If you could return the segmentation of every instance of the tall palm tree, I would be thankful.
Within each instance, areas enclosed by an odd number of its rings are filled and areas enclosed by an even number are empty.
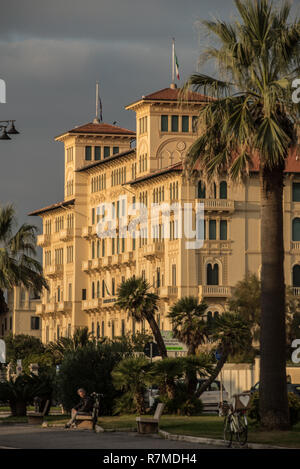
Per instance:
[[[214,319],[213,324],[213,328],[211,336],[212,341],[217,343],[217,349],[220,354],[220,357],[215,368],[210,374],[209,378],[198,388],[197,395],[200,396],[205,391],[210,384],[214,381],[221,371],[229,356],[230,355],[234,355],[243,351],[251,345],[252,341],[252,336],[250,330],[249,323],[238,314],[234,313],[224,312],[222,315]]]
[[[262,260],[261,283],[261,333],[260,410],[263,425],[270,429],[288,428],[289,424],[286,384],[285,341],[285,290],[283,264],[284,259],[283,238],[283,209],[282,204],[285,162],[291,148],[296,143],[296,124],[299,117],[299,110],[292,100],[292,82],[300,73],[300,24],[298,19],[290,22],[290,5],[285,1],[279,10],[268,0],[234,0],[241,19],[228,24],[220,20],[203,22],[209,33],[218,41],[219,45],[206,50],[206,59],[214,61],[220,73],[218,78],[200,74],[193,74],[185,88],[192,84],[194,90],[202,90],[212,97],[202,107],[199,113],[198,126],[202,133],[190,150],[187,159],[187,170],[194,170],[196,162],[205,179],[211,180],[226,172],[233,180],[247,176],[254,158],[259,164],[261,195],[261,244]]]
[[[142,277],[138,278],[133,277],[126,280],[119,286],[117,293],[118,296],[116,304],[119,308],[124,310],[138,322],[145,320],[148,322],[158,346],[159,351],[162,358],[167,358],[167,351],[158,326],[156,322],[154,313],[158,310],[157,304],[159,297],[150,291],[150,285]]]
[[[178,300],[171,308],[168,316],[172,322],[172,327],[174,335],[177,339],[186,344],[188,348],[188,355],[195,355],[198,346],[203,343],[208,337],[208,325],[204,318],[204,316],[207,306],[204,302],[199,303],[197,298],[192,296],[184,297]]]
[[[32,257],[36,255],[36,233],[37,227],[24,223],[15,231],[17,224],[15,216],[15,211],[12,205],[4,207],[0,207],[0,305],[1,311],[6,311],[6,306],[3,294],[4,290],[13,288],[14,286],[23,285],[26,289],[30,289],[36,294],[40,293],[43,287],[48,288],[47,283],[42,272],[42,267],[39,261]]]

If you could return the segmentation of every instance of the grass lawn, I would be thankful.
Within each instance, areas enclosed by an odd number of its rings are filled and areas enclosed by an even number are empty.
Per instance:
[[[223,439],[223,419],[215,415],[205,415],[192,417],[188,417],[168,415],[163,415],[159,424],[161,429],[174,434],[198,436],[214,438],[219,439]],[[250,422],[249,427],[249,432],[248,441],[254,443],[263,443],[278,446],[283,446],[287,447],[300,448],[300,421],[291,431],[285,432],[263,432],[256,428],[254,424]],[[107,416],[99,418],[99,423],[105,430],[130,429],[136,429],[136,415],[125,415],[121,416]],[[44,418],[51,424],[62,424],[68,422],[69,415],[54,415]],[[27,423],[27,417],[9,417],[5,418],[1,418],[0,422],[7,423]]]
[[[161,417],[160,426],[161,429],[174,434],[198,436],[208,437],[212,438],[223,439],[223,418],[213,415],[207,415],[192,417],[171,416],[165,415]],[[300,449],[300,422],[290,431],[286,432],[265,432],[259,431],[250,421],[248,442],[263,443],[278,446],[296,447]],[[105,429],[130,428],[136,428],[135,416],[129,415],[125,415],[120,417],[101,417],[99,420],[100,425]]]

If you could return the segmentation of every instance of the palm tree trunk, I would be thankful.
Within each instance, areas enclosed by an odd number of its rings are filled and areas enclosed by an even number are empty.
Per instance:
[[[260,169],[261,203],[261,246],[262,260],[261,283],[261,313],[260,346],[261,361],[260,374],[260,411],[262,425],[268,429],[289,429],[289,417],[286,380],[286,354],[285,309],[284,260],[283,229],[283,207],[282,203],[283,193],[283,167],[278,167],[271,170],[265,167]]]
[[[0,314],[6,313],[8,310],[8,309],[4,296],[3,290],[1,288],[0,290]]]
[[[163,359],[168,357],[167,356],[167,351],[159,328],[157,324],[153,315],[153,314],[150,313],[146,315],[146,320],[147,320],[152,331],[154,337],[156,341],[160,354]]]
[[[196,394],[197,397],[200,397],[201,395],[208,387],[217,377],[218,376],[227,360],[229,354],[228,353],[223,351],[220,360],[218,360],[217,365],[211,375],[199,388]]]

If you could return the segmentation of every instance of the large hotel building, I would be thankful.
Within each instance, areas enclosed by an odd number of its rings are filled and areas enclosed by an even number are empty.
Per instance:
[[[64,200],[30,213],[43,219],[43,233],[38,238],[38,245],[43,248],[44,273],[49,283],[50,291],[44,293],[36,312],[42,319],[42,341],[47,342],[62,336],[69,336],[79,327],[87,326],[94,336],[112,338],[147,328],[147,324],[137,324],[115,306],[117,288],[122,281],[134,275],[145,277],[159,296],[158,324],[163,332],[171,329],[168,313],[171,305],[182,296],[193,295],[206,302],[208,315],[222,314],[233,286],[249,272],[260,274],[261,259],[260,250],[260,197],[258,167],[254,165],[245,184],[234,184],[225,176],[207,187],[198,179],[185,178],[181,164],[189,147],[197,137],[196,120],[199,108],[206,100],[205,96],[192,92],[179,100],[179,88],[172,86],[142,97],[125,108],[136,113],[136,132],[96,120],[60,134],[55,140],[64,144],[65,165]],[[287,161],[284,194],[285,273],[286,285],[293,285],[295,295],[300,295],[300,159],[293,153]],[[196,203],[204,203],[204,244],[187,249],[188,234],[180,235],[180,225],[174,210],[168,219],[160,212],[151,220],[150,213],[152,204],[173,204],[177,202],[191,208],[195,219]],[[122,236],[120,226],[129,206],[135,207],[141,201],[149,212],[148,225],[135,225],[140,231],[140,237]],[[116,225],[116,235],[110,238],[98,236],[97,224],[103,213],[97,209],[102,203],[112,203]],[[134,215],[129,215],[129,223],[134,219]]]

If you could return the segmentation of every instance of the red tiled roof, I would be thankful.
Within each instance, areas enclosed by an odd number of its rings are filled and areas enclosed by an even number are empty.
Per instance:
[[[123,135],[136,136],[135,132],[128,129],[122,128],[118,126],[105,123],[95,123],[91,122],[74,128],[68,131],[68,133],[72,133],[77,134],[77,133],[96,134],[104,134],[119,135]]]
[[[196,92],[188,91],[181,97],[179,94],[181,90],[180,88],[166,88],[150,94],[141,99],[147,100],[170,101],[178,101],[176,100],[181,99],[184,101],[196,101],[201,102],[206,101],[210,98],[202,94]]]
[[[66,207],[70,205],[74,205],[75,201],[75,199],[71,199],[71,200],[59,202],[45,207],[40,209],[38,209],[32,212],[28,213],[28,216],[37,216],[43,213],[54,210],[60,208]]]

